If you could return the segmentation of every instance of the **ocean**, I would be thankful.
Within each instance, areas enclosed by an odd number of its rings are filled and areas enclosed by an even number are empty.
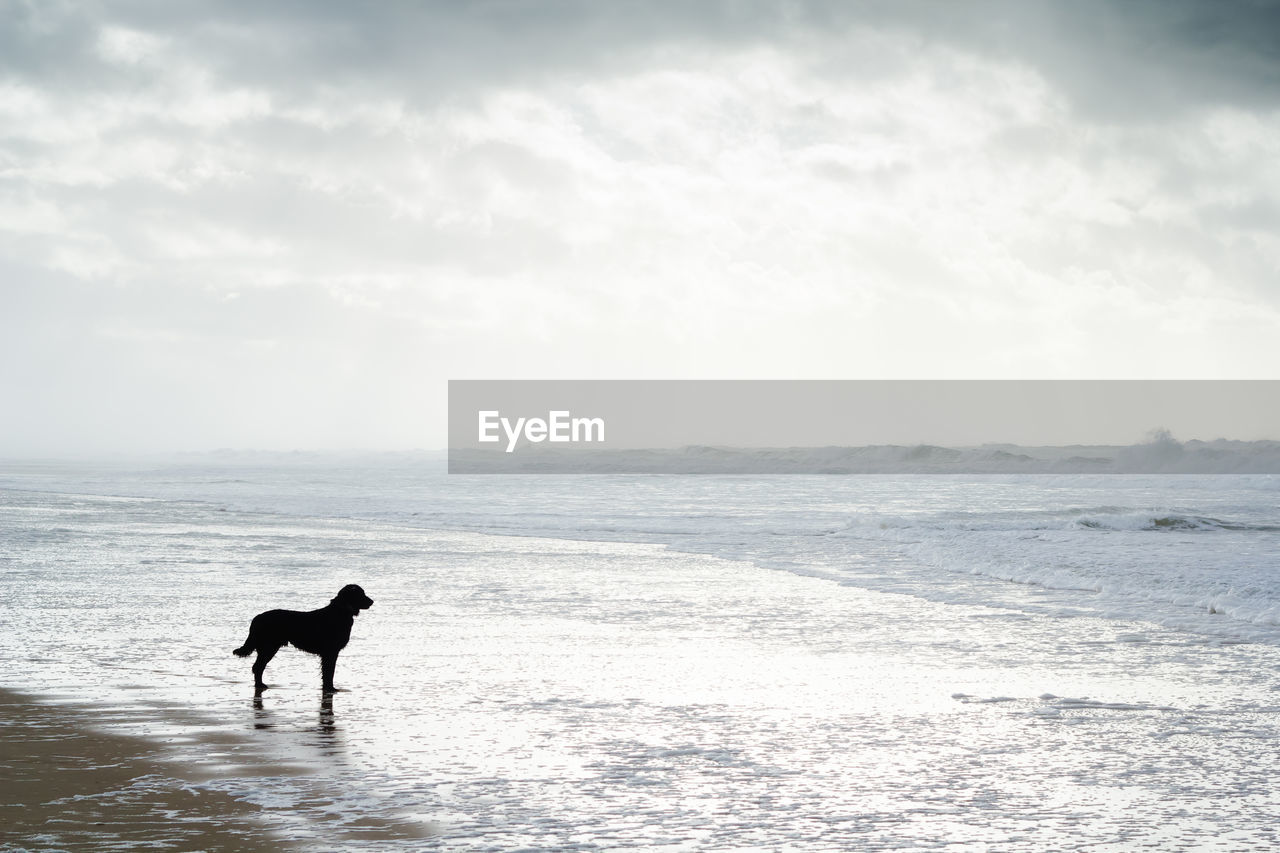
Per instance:
[[[260,810],[265,829],[314,849],[569,850],[1133,850],[1275,849],[1280,797],[1272,778],[1280,760],[1280,477],[1260,475],[446,476],[440,461],[418,456],[248,456],[98,463],[11,463],[0,466],[3,686],[94,712],[99,725],[161,744],[183,785],[231,796]],[[322,697],[316,658],[287,648],[268,667],[269,691],[255,699],[248,661],[231,656],[258,611],[320,608],[346,583],[361,583],[376,605],[359,616],[337,669],[338,695]]]

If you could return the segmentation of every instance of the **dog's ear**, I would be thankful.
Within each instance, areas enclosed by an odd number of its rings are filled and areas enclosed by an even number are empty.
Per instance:
[[[360,610],[369,605],[364,602],[370,601],[360,586],[355,584],[348,584],[340,590],[334,601],[340,602],[345,609],[349,611],[352,616],[358,615]]]

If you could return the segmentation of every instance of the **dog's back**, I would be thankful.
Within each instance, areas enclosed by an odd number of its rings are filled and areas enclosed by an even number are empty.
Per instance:
[[[352,615],[332,605],[312,611],[299,611],[279,609],[264,612],[254,617],[245,644],[233,652],[237,655],[245,658],[256,649],[264,647],[277,647],[290,644],[301,650],[315,654],[324,654],[340,651],[348,644],[354,620]]]
[[[301,617],[305,617],[320,611],[305,612],[282,609],[275,609],[258,614],[252,618],[248,637],[243,646],[233,651],[236,656],[247,657],[257,649],[264,646],[277,647],[290,643],[292,637],[297,631]]]

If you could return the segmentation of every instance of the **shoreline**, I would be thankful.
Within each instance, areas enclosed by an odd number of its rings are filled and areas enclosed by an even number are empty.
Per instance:
[[[178,849],[266,851],[297,848],[293,843],[269,831],[258,808],[175,773],[175,764],[165,761],[165,747],[146,739],[105,732],[94,726],[92,709],[52,703],[0,686],[0,786],[4,791],[0,807],[0,850],[152,847]]]

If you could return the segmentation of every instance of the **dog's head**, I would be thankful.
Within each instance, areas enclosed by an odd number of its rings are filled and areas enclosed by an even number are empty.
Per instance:
[[[358,615],[361,610],[371,607],[374,603],[372,599],[368,597],[360,586],[354,584],[350,584],[343,587],[330,603],[346,609],[353,617]]]

